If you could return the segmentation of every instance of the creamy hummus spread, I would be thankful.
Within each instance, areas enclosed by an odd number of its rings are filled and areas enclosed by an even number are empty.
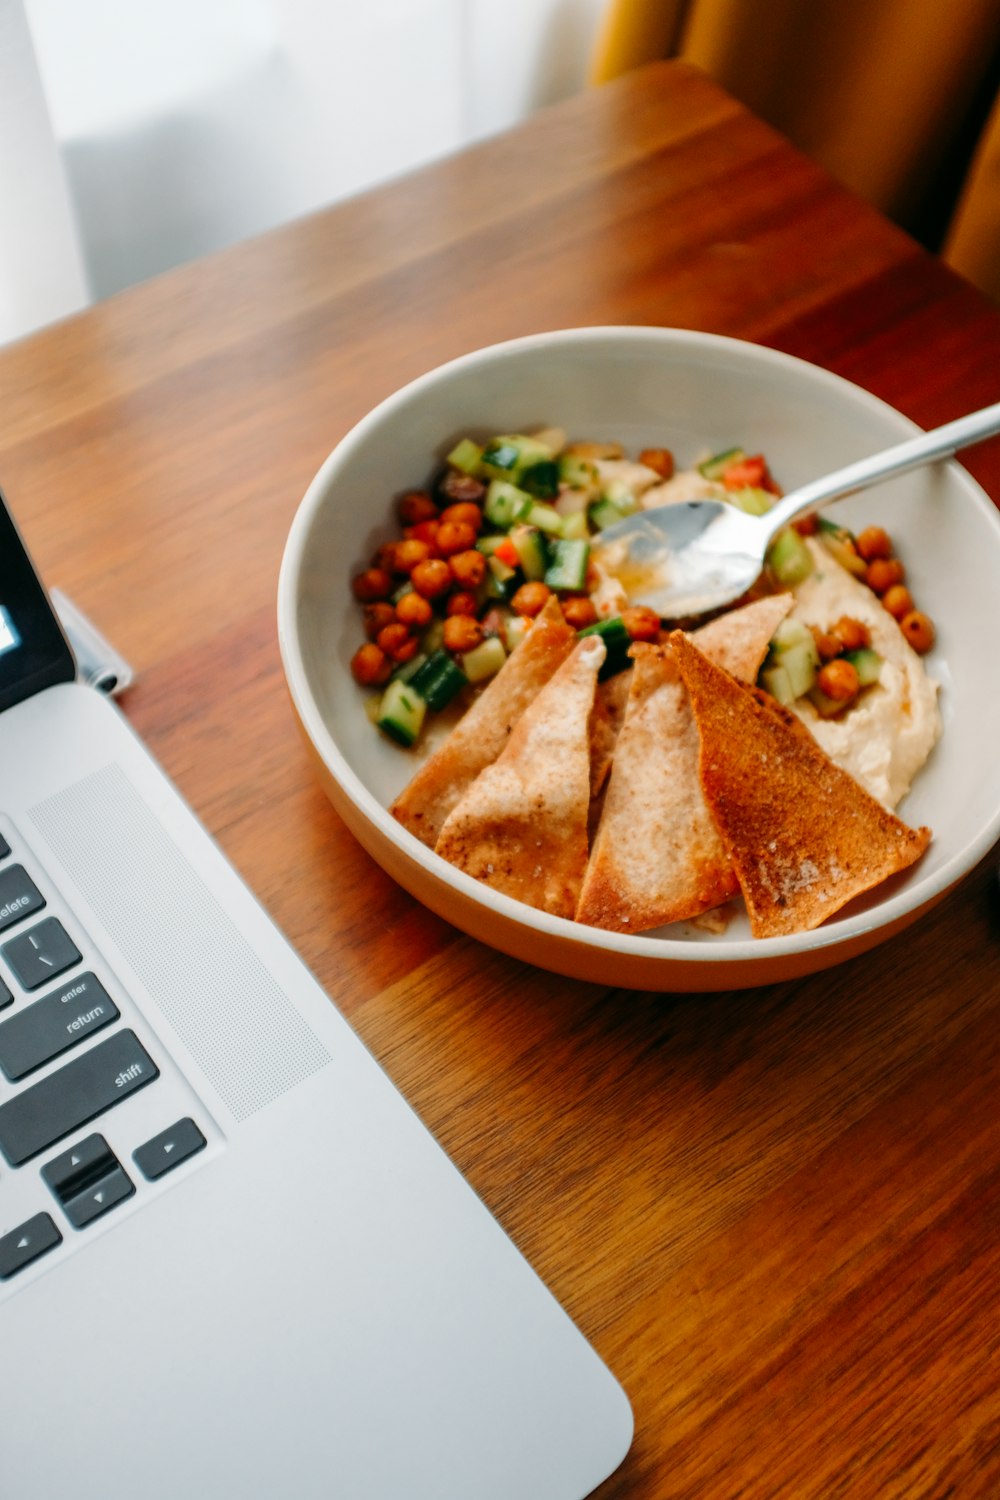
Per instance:
[[[910,789],[913,780],[929,756],[942,730],[937,698],[939,688],[875,594],[835,561],[821,542],[809,538],[808,545],[814,561],[814,572],[793,590],[795,602],[790,616],[826,631],[844,614],[864,622],[870,631],[872,648],[884,659],[880,678],[841,717],[823,719],[807,698],[790,705],[831,759],[848,772],[887,808],[894,809]]]

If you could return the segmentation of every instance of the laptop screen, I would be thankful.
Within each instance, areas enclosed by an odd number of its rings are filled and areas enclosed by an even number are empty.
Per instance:
[[[56,682],[71,681],[75,675],[75,664],[70,649],[4,502],[0,496],[0,711]]]

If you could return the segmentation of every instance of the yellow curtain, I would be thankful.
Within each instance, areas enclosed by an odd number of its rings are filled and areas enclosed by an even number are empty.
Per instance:
[[[986,292],[1000,301],[1000,108],[986,120],[1000,57],[1000,3],[996,0],[610,0],[594,51],[591,79],[598,84],[653,58],[677,55],[697,65],[836,176],[945,257]]]

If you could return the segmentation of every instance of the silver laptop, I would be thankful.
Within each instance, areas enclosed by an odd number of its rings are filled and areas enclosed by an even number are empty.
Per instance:
[[[631,1441],[631,1409],[620,1387],[420,1123],[258,905],[107,697],[75,680],[75,662],[4,504],[0,501],[0,1489],[1,1500],[146,1500],[333,1497],[355,1500],[580,1500],[618,1465]]]

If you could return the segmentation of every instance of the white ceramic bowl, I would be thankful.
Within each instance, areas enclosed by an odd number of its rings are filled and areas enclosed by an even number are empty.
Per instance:
[[[396,880],[439,915],[500,950],[572,977],[652,990],[716,990],[760,984],[812,972],[867,949],[917,919],[984,856],[1000,836],[1000,669],[992,613],[1000,578],[1000,514],[958,463],[930,467],[838,504],[835,512],[850,526],[884,524],[905,560],[912,594],[938,625],[938,642],[926,665],[940,683],[944,734],[899,813],[908,823],[932,827],[934,842],[916,866],[811,933],[754,941],[742,915],[716,937],[682,925],[643,935],[614,934],[548,916],[492,891],[447,864],[398,825],[386,808],[414,770],[414,759],[377,734],[349,672],[349,660],[363,637],[348,581],[380,542],[398,535],[393,496],[425,482],[457,437],[557,424],[575,437],[622,441],[631,454],[646,446],[669,446],[681,461],[738,444],[763,453],[786,490],[916,432],[911,421],[862,390],[814,366],[749,343],[686,331],[614,326],[547,333],[487,348],[428,372],[380,404],[339,443],[311,484],[292,525],[279,578],[279,641],[292,702],[335,808],[361,843]]]

